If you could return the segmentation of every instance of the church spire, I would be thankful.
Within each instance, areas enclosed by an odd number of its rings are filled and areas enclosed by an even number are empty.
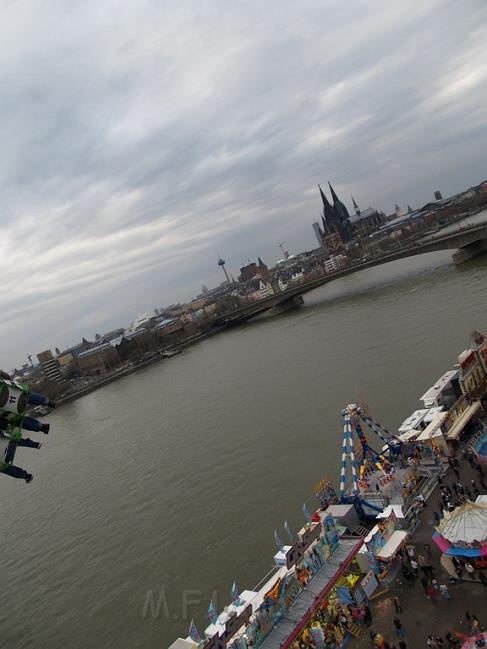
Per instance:
[[[326,215],[327,209],[328,211],[331,207],[330,202],[329,204],[328,200],[321,187],[322,186],[318,184],[318,186],[322,200],[325,213]]]
[[[335,206],[340,203],[340,201],[337,195],[330,182],[329,180],[328,182],[329,186],[333,201],[334,206]]]
[[[318,185],[323,204],[323,215],[326,221],[333,222],[335,216],[334,209],[330,204],[320,185]]]

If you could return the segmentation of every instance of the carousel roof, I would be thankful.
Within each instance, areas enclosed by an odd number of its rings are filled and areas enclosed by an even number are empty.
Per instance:
[[[466,503],[456,508],[450,513],[445,513],[445,517],[438,527],[436,528],[443,538],[447,539],[451,544],[461,543],[472,544],[485,542],[487,539],[487,504],[477,504],[467,501]]]

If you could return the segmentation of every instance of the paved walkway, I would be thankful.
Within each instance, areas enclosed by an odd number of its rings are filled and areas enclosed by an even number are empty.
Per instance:
[[[439,488],[436,487],[420,517],[421,523],[412,538],[412,543],[416,548],[416,554],[425,554],[423,547],[424,543],[429,543],[432,550],[432,561],[434,570],[439,583],[446,583],[450,591],[451,599],[447,600],[440,595],[435,605],[428,600],[418,578],[412,586],[402,577],[402,572],[392,583],[388,592],[380,596],[371,603],[373,621],[370,629],[365,629],[359,638],[353,640],[349,643],[350,649],[370,649],[373,645],[369,636],[369,630],[380,632],[389,643],[399,645],[393,622],[395,611],[393,601],[394,596],[399,596],[403,611],[399,616],[405,630],[408,649],[420,649],[427,646],[426,642],[429,635],[445,637],[446,631],[467,633],[468,627],[465,617],[466,610],[476,614],[482,626],[487,626],[487,589],[478,581],[466,581],[453,585],[448,584],[449,576],[440,564],[441,552],[431,539],[434,530],[433,511],[438,510]],[[465,459],[461,460],[461,449],[458,454],[460,462],[460,481],[465,485],[470,485],[470,480],[478,476]],[[450,469],[443,480],[444,484],[450,486],[458,480]],[[487,472],[484,466],[484,477]],[[445,649],[448,644],[445,640]]]

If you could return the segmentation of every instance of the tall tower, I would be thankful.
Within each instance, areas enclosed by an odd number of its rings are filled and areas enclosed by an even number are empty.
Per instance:
[[[336,216],[334,208],[330,204],[320,185],[318,185],[323,205],[323,217],[329,226],[335,225],[335,218]]]
[[[336,214],[338,222],[337,225],[343,242],[345,243],[350,241],[353,237],[352,227],[350,220],[350,216],[346,207],[338,197],[330,182],[328,182],[333,201],[333,208]]]
[[[227,263],[221,257],[218,261],[218,265],[222,268],[226,278],[226,280],[229,284],[230,283],[230,279],[228,275],[227,271],[225,267],[225,263]]]

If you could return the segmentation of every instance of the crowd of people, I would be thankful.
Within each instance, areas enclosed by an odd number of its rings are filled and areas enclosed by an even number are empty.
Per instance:
[[[445,572],[434,563],[431,545],[427,543],[416,546],[411,543],[401,550],[398,555],[402,577],[407,585],[412,588],[420,584],[427,602],[434,606],[441,601],[446,602],[452,598],[452,585],[467,581],[480,583],[487,588],[487,577],[485,570],[477,566],[468,558],[452,556],[451,558],[456,577],[447,577]],[[438,506],[433,513],[434,524],[438,524],[447,512],[451,512],[468,501],[475,501],[478,495],[487,493],[487,487],[484,475],[484,469],[470,449],[465,449],[462,453],[462,466],[456,457],[449,458],[449,462],[451,479],[439,478],[439,491]],[[473,642],[472,647],[487,647],[481,622],[475,613],[466,610],[460,625],[461,631],[446,627],[442,635],[430,634],[426,640],[426,646],[435,649],[458,649],[468,641]],[[394,596],[393,601],[395,615],[392,621],[395,635],[393,640],[374,630],[370,630],[370,639],[372,646],[382,649],[418,649],[417,629],[407,629],[402,620],[403,609],[399,596]],[[461,466],[464,467],[470,464],[469,479],[465,479],[465,472],[460,473]],[[451,618],[450,625],[455,624],[455,619]]]

